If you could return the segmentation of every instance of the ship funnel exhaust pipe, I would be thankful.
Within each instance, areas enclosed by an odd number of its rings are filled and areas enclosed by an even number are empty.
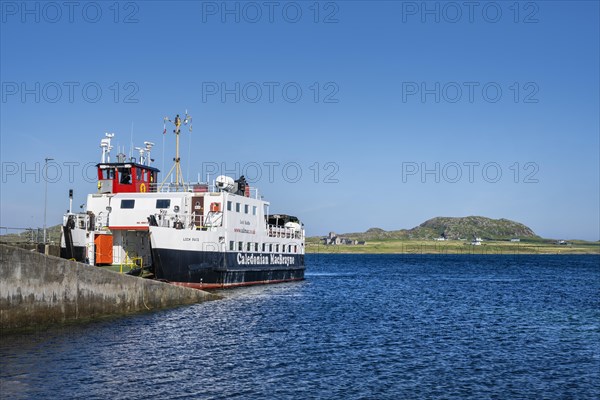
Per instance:
[[[73,189],[69,189],[69,213],[72,213],[72,209],[73,195]]]

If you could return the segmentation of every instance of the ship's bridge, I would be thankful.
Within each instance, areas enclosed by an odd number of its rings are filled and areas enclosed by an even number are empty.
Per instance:
[[[156,192],[156,183],[159,170],[153,167],[132,162],[127,163],[103,163],[97,164],[98,178],[98,193],[133,193]]]

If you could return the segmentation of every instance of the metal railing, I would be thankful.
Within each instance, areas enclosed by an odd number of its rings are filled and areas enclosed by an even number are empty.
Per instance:
[[[125,259],[121,261],[118,265],[120,266],[120,273],[123,273],[123,266],[128,267],[130,271],[135,268],[139,268],[143,269],[143,257],[138,256],[134,254],[132,257],[125,249]]]
[[[157,226],[161,227],[181,229],[188,228],[192,228],[193,224],[192,216],[187,214],[169,214],[160,212],[162,213],[154,214],[157,224]]]
[[[154,215],[157,225],[163,228],[188,229],[216,228],[223,225],[223,215],[217,216],[210,212],[207,216],[192,214],[174,214],[160,213]]]
[[[154,215],[158,227],[162,227],[178,229],[193,229],[217,227],[223,225],[208,225],[209,218],[193,214],[169,214],[162,212]],[[296,239],[303,239],[303,231],[297,229],[274,225],[266,225],[268,236],[273,238]],[[207,226],[203,225],[206,221]],[[219,218],[219,222],[223,221]]]
[[[149,183],[149,191],[152,192],[166,193],[175,192],[196,192],[200,193],[207,192],[215,192],[215,187],[207,183],[201,182],[197,182],[193,183],[183,183],[185,184],[167,183],[162,184],[160,183]]]
[[[203,182],[197,182],[193,183],[183,183],[185,184],[167,183],[162,184],[160,183],[150,183],[148,186],[148,191],[151,192],[163,193],[180,192],[203,193],[209,192],[213,192],[213,193],[218,191],[214,183],[210,184]],[[259,195],[258,188],[254,187],[250,187],[249,192],[249,198],[259,199]]]
[[[162,227],[178,229],[193,229],[208,228],[213,226],[206,226],[205,224],[208,219],[202,215],[188,214],[175,214],[160,213],[154,214],[157,224],[157,226]]]
[[[278,238],[299,239],[303,238],[302,237],[302,231],[291,228],[273,225],[267,225],[268,232],[268,236]]]

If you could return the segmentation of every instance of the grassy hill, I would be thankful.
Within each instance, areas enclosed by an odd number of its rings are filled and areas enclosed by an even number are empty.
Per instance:
[[[485,240],[501,240],[515,238],[519,238],[523,239],[528,238],[540,238],[530,228],[520,223],[506,219],[494,219],[478,216],[470,216],[466,217],[439,217],[433,218],[411,229],[405,229],[392,231],[388,231],[378,228],[372,228],[363,233],[349,233],[339,235],[358,240],[370,241],[375,240],[398,239],[431,239],[438,238],[443,235],[447,238],[452,240],[465,239],[471,239],[475,236],[480,237]]]
[[[493,219],[477,216],[461,217],[438,217],[431,219],[412,229],[411,232],[417,238],[438,237],[444,234],[446,238],[456,240],[462,238],[470,238],[477,236],[483,239],[492,240],[516,238],[529,238],[538,237],[530,228],[520,223],[506,219]]]
[[[366,232],[341,234],[339,236],[368,242],[366,245],[336,245],[324,246],[320,237],[309,237],[306,241],[306,253],[372,253],[383,254],[387,253],[400,254],[600,254],[600,242],[590,242],[575,240],[560,244],[553,239],[545,239],[538,236],[528,227],[523,224],[505,219],[493,219],[477,216],[467,217],[439,217],[433,218],[411,229],[388,231],[378,228],[370,228]],[[471,246],[471,239],[476,236],[484,240],[480,246]],[[433,240],[443,235],[450,240],[438,241]],[[520,242],[510,242],[514,238],[519,238]]]

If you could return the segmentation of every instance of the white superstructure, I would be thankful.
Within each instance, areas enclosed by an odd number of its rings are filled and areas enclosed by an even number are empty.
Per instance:
[[[61,255],[66,258],[73,258],[91,265],[127,265],[153,269],[158,278],[192,286],[205,285],[225,286],[302,279],[304,271],[304,227],[297,218],[281,214],[269,215],[269,202],[262,199],[255,188],[250,188],[243,176],[236,180],[226,176],[218,176],[211,185],[204,183],[186,184],[182,182],[157,184],[158,170],[150,166],[150,151],[153,144],[145,141],[145,148],[138,148],[142,162],[119,155],[117,163],[110,163],[110,156],[112,133],[101,141],[102,162],[98,164],[98,178],[97,193],[88,194],[85,213],[68,213],[64,216]]]

